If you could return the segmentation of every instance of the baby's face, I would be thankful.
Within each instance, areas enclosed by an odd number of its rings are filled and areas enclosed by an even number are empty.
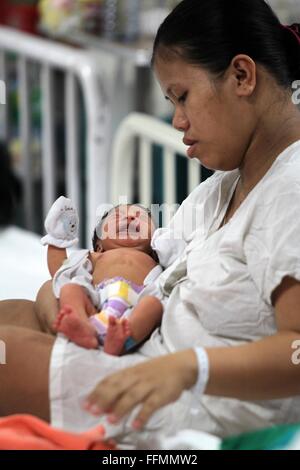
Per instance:
[[[115,248],[124,247],[130,247],[142,250],[143,251],[149,251],[151,240],[155,227],[147,211],[140,207],[135,205],[122,205],[110,211],[106,218],[102,223],[102,230],[101,244],[104,251]]]

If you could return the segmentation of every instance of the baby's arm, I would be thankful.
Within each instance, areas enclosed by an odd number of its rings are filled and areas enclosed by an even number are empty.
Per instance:
[[[138,304],[133,309],[128,320],[130,328],[130,335],[133,340],[137,343],[142,341],[149,336],[154,329],[160,324],[163,312],[163,306],[159,299],[153,296],[148,296],[142,297]]]
[[[47,255],[47,259],[48,267],[51,277],[53,278],[55,274],[62,265],[65,260],[66,258],[67,260],[67,252],[65,248],[59,248],[55,246],[51,245],[48,245]]]

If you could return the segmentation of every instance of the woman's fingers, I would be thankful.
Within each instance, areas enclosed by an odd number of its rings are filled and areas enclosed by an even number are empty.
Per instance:
[[[117,404],[114,412],[117,416],[122,417],[132,410],[136,406],[142,404],[140,409],[135,418],[132,424],[135,429],[141,429],[149,420],[155,412],[164,406],[176,400],[180,395],[183,389],[173,390],[172,386],[160,387],[157,384],[156,388],[149,385],[146,389],[145,384],[141,384],[138,391],[131,400],[124,395]]]
[[[127,373],[130,369],[124,371],[118,372],[110,376],[99,383],[87,398],[84,404],[84,408],[94,414],[108,413],[112,410],[114,410],[118,401],[126,391],[132,389],[136,384],[136,379],[134,374]]]
[[[141,384],[136,385],[134,389],[126,391],[115,401],[113,408],[109,417],[109,421],[112,423],[116,422],[125,416],[138,405],[145,402],[153,393],[151,384],[148,386],[143,383],[139,383]]]
[[[104,413],[109,414],[109,422],[115,423],[134,409],[138,405],[142,405],[132,425],[137,429],[141,428],[149,419],[153,413],[163,406],[176,400],[181,394],[183,390],[191,387],[195,382],[197,371],[197,363],[193,349],[165,356],[147,361],[135,366],[116,373],[100,382],[88,398],[85,408],[90,412],[97,415]]]
[[[114,399],[105,402],[108,403],[106,410],[103,407],[99,408],[99,401],[103,402],[102,399],[102,393],[105,393],[105,388],[101,384],[101,390],[98,394],[96,389],[89,399],[90,403],[92,404],[89,411],[96,415],[102,412],[109,413],[108,420],[111,424],[115,424],[137,406],[143,403],[141,409],[138,413],[132,424],[135,429],[139,429],[143,427],[154,413],[156,411],[168,401],[159,391],[154,390],[152,385],[148,382],[148,386],[143,383],[137,385],[132,389],[126,389]],[[170,393],[168,393],[168,397],[170,397]]]
[[[160,398],[159,394],[155,392],[153,392],[144,402],[140,410],[135,418],[133,422],[133,428],[138,430],[139,429],[143,428],[145,424],[146,424],[154,413],[164,405],[162,404],[164,404]]]

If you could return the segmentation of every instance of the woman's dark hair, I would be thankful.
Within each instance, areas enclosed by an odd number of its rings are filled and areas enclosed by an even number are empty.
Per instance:
[[[154,44],[152,60],[153,64],[157,55],[165,59],[171,58],[170,53],[174,53],[191,64],[201,66],[211,73],[221,77],[229,66],[233,58],[239,54],[245,54],[264,67],[276,80],[278,84],[285,88],[290,88],[293,81],[300,79],[300,46],[296,33],[283,27],[278,18],[269,5],[263,0],[183,0],[170,14],[159,28]]]
[[[21,189],[20,183],[19,181],[13,172],[11,166],[11,161],[9,153],[5,144],[0,142],[0,227],[5,227],[12,223],[14,218],[15,208],[17,201],[20,197]]]

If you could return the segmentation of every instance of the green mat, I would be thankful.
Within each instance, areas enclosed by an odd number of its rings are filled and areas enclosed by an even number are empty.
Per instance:
[[[270,429],[249,433],[234,437],[224,439],[221,446],[221,450],[279,450],[300,449],[300,424],[294,425],[284,425],[270,428]]]

